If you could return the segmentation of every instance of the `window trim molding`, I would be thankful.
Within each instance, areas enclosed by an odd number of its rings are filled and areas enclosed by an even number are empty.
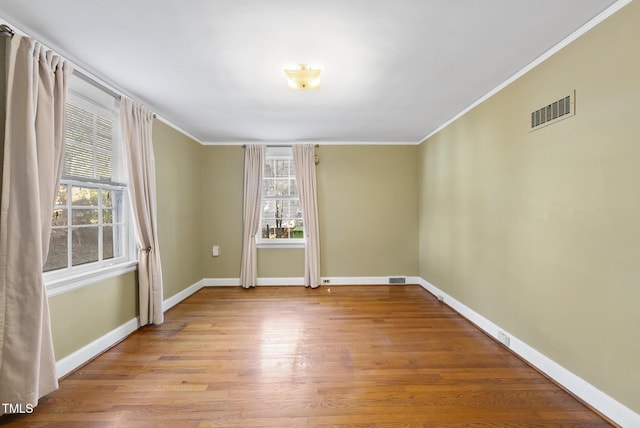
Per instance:
[[[55,279],[44,277],[45,281],[45,288],[47,293],[47,297],[52,297],[87,286],[89,286],[108,279],[123,275],[130,272],[138,270],[138,260],[131,260],[109,266],[97,268],[92,270],[69,275]]]
[[[306,243],[306,238],[293,238],[279,239],[277,238],[267,239],[256,237],[256,246],[258,249],[269,248],[304,248]]]

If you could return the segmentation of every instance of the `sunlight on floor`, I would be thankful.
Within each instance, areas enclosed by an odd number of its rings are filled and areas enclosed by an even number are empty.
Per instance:
[[[260,364],[263,374],[271,376],[291,376],[297,367],[297,361],[300,354],[300,341],[304,325],[299,320],[294,317],[276,317],[267,319],[262,322],[260,334]]]

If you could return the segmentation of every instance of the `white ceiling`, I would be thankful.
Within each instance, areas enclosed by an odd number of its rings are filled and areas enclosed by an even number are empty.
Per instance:
[[[113,0],[93,3],[85,0],[0,0],[0,18],[11,26],[30,35],[117,90],[145,104],[163,118],[202,142],[295,141],[416,143],[617,2],[612,0],[241,0]],[[283,72],[285,64],[308,63],[322,67],[322,87],[317,91],[295,91],[288,89]]]

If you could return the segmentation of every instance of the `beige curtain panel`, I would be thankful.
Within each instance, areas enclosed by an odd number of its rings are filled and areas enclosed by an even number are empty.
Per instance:
[[[163,285],[160,253],[157,234],[157,218],[155,164],[152,137],[153,113],[137,103],[124,97],[121,101],[121,122],[124,148],[123,153],[129,176],[129,192],[133,215],[133,220],[139,252],[138,277],[139,285],[139,308],[141,325],[152,324],[163,324],[162,304],[163,300]]]
[[[320,253],[319,230],[316,175],[315,154],[315,148],[313,144],[306,144],[302,145],[292,145],[296,179],[302,210],[305,240],[305,255],[304,278],[305,286],[315,288],[320,285]]]
[[[60,180],[65,134],[65,105],[68,79],[72,71],[71,65],[33,40],[16,34],[11,41],[7,83],[7,101],[0,222],[0,403],[37,405],[38,399],[58,388],[47,298],[42,271],[48,252],[53,208]],[[7,409],[1,406],[0,415]]]
[[[260,225],[260,216],[262,189],[262,173],[265,160],[265,155],[266,151],[264,145],[247,145],[245,149],[244,166],[243,213],[243,235],[240,280],[241,286],[245,288],[250,288],[257,285],[257,259],[256,238]]]

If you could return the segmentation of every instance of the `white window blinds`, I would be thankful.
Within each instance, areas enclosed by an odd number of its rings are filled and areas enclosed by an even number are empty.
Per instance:
[[[78,78],[72,78],[67,101],[67,123],[64,164],[62,174],[63,179],[94,182],[115,185],[122,185],[126,183],[126,176],[123,165],[119,134],[118,100],[113,96]]]

